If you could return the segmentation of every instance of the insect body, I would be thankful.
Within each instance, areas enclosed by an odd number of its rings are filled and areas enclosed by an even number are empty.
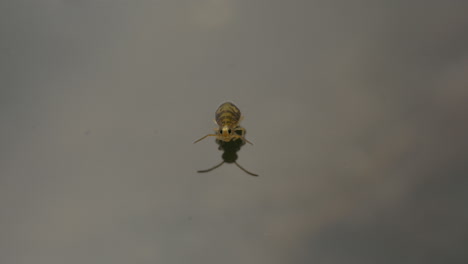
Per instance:
[[[215,121],[218,126],[215,130],[215,134],[208,134],[193,143],[197,143],[207,137],[211,136],[215,136],[219,140],[226,142],[236,139],[241,139],[246,142],[253,144],[245,139],[245,129],[239,125],[242,117],[240,110],[233,104],[229,102],[226,102],[219,106],[215,114]]]
[[[219,145],[218,149],[224,151],[222,156],[223,160],[221,163],[207,170],[200,170],[199,173],[208,172],[217,168],[225,163],[234,163],[245,172],[253,176],[258,176],[258,175],[248,171],[242,167],[237,163],[237,153],[246,142],[253,144],[246,139],[245,138],[246,130],[242,127],[239,124],[242,118],[240,110],[233,104],[229,102],[226,102],[219,106],[215,114],[215,121],[218,126],[215,130],[215,134],[209,134],[194,142],[195,143],[200,141],[207,137],[212,136],[216,136],[216,143]]]

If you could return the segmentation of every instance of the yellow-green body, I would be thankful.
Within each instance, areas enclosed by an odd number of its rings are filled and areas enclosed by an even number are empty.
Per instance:
[[[215,120],[219,127],[227,127],[233,129],[237,127],[240,121],[241,117],[241,113],[239,109],[233,104],[229,102],[227,102],[220,105],[215,114]]]
[[[228,142],[235,137],[232,135],[237,133],[235,133],[236,128],[239,128],[239,124],[241,117],[241,113],[239,109],[233,104],[229,102],[226,102],[219,106],[215,114],[215,120],[219,127],[219,131],[217,133],[220,139],[226,142]]]
[[[227,102],[219,106],[215,113],[215,121],[218,126],[215,130],[215,134],[209,134],[194,142],[195,143],[209,136],[215,136],[219,140],[226,142],[228,142],[232,140],[241,139],[251,144],[253,144],[244,138],[245,129],[239,126],[242,116],[240,111],[233,103]]]

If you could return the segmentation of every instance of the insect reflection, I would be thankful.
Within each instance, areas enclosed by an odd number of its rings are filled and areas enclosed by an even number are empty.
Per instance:
[[[228,141],[230,142],[225,142],[221,140],[217,139],[216,142],[219,146],[218,149],[224,151],[223,155],[222,156],[223,161],[217,165],[209,169],[205,170],[200,170],[196,172],[202,173],[209,172],[219,167],[225,163],[232,163],[236,164],[239,168],[248,174],[252,176],[258,176],[258,174],[253,173],[247,170],[240,165],[236,161],[238,157],[237,153],[244,144],[246,143],[239,139]]]

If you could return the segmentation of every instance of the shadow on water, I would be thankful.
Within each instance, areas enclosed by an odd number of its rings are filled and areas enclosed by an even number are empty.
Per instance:
[[[252,176],[257,176],[259,175],[248,171],[238,164],[236,160],[238,159],[238,157],[237,153],[245,143],[242,139],[230,140],[232,141],[227,142],[220,140],[217,139],[216,142],[219,146],[218,149],[224,152],[222,156],[223,161],[219,164],[209,169],[205,170],[199,170],[196,172],[200,173],[204,173],[209,172],[219,167],[225,163],[232,163],[236,164],[239,168],[248,174]]]

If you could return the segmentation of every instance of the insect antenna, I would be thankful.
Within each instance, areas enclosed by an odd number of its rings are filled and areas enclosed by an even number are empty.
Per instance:
[[[200,173],[203,173],[211,171],[219,167],[225,163],[225,161],[222,161],[221,163],[209,169],[205,170],[199,170],[196,172]]]
[[[194,144],[206,138],[206,137],[213,136],[218,136],[214,134],[209,134],[195,141]]]
[[[235,161],[233,162],[242,170],[248,174],[252,176],[258,176],[258,174],[254,174],[254,173],[248,171],[241,166]],[[222,164],[218,165],[219,166]]]

